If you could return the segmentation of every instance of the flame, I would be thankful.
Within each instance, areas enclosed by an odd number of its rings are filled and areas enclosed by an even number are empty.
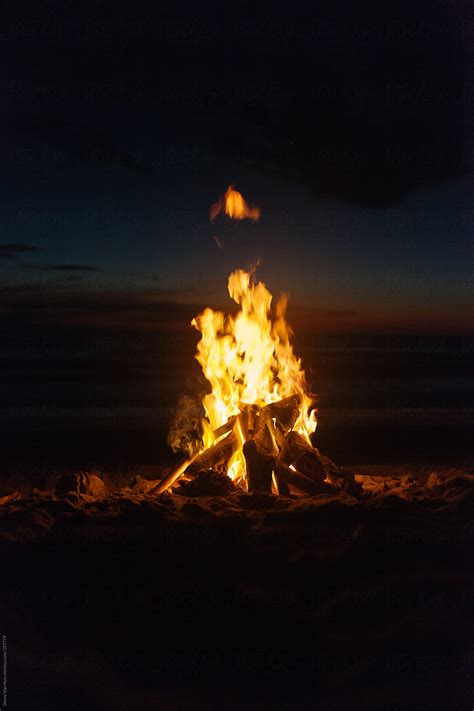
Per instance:
[[[295,356],[290,339],[291,330],[286,320],[287,299],[284,295],[277,302],[274,315],[271,310],[272,296],[263,282],[254,283],[249,272],[238,270],[230,274],[228,281],[229,295],[241,307],[235,315],[229,315],[207,308],[193,320],[192,325],[203,335],[198,344],[196,357],[211,388],[211,392],[203,397],[202,402],[206,416],[203,422],[203,435],[201,452],[211,446],[216,439],[215,431],[235,416],[234,432],[236,444],[232,455],[227,464],[227,473],[236,482],[245,485],[245,460],[242,449],[246,437],[239,415],[244,404],[264,406],[295,394],[301,397],[300,411],[293,427],[309,441],[309,436],[316,430],[316,418],[314,410],[310,412],[312,398],[305,394],[305,376],[300,359]]]
[[[258,220],[261,215],[260,207],[251,206],[246,202],[241,193],[236,191],[231,184],[224,194],[218,201],[211,206],[209,214],[211,222],[221,213],[223,212],[231,218],[239,220],[248,218],[254,221]]]

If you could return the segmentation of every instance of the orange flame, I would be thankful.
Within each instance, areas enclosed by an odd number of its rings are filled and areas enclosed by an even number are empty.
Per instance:
[[[261,214],[260,208],[255,206],[250,206],[244,199],[241,193],[236,191],[231,184],[224,194],[218,201],[211,206],[209,214],[211,222],[220,214],[224,213],[233,219],[241,220],[247,218],[256,221],[260,218]]]
[[[203,422],[203,436],[201,452],[211,446],[216,439],[214,432],[231,418],[239,414],[243,403],[261,407],[298,393],[301,397],[300,411],[293,428],[307,439],[316,429],[315,411],[308,412],[312,401],[305,393],[305,376],[300,359],[295,356],[290,340],[291,330],[285,319],[287,300],[283,295],[276,304],[275,314],[271,312],[272,295],[262,282],[253,283],[249,272],[238,270],[230,275],[228,281],[229,295],[241,306],[236,315],[229,315],[207,308],[193,320],[192,324],[202,335],[196,356],[211,387],[211,393],[205,395],[202,402],[206,416]],[[227,473],[235,481],[245,486],[246,474],[245,460],[242,448],[245,438],[238,416],[234,430],[237,444],[227,466]]]

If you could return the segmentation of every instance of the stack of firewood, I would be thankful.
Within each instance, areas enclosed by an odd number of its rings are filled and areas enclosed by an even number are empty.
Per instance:
[[[154,493],[161,493],[167,489],[180,477],[187,479],[196,479],[204,473],[217,472],[226,475],[227,464],[234,451],[237,440],[236,424],[239,418],[238,426],[244,437],[243,453],[245,458],[248,493],[272,493],[272,480],[276,483],[279,494],[287,496],[291,493],[303,492],[312,495],[320,493],[334,493],[341,489],[354,494],[357,487],[353,474],[339,467],[308,443],[305,437],[293,430],[301,408],[301,396],[296,394],[261,408],[255,405],[242,404],[240,414],[233,417],[224,425],[214,432],[216,439],[214,444],[182,466],[178,475],[172,473],[157,487]],[[316,402],[313,396],[312,405]]]

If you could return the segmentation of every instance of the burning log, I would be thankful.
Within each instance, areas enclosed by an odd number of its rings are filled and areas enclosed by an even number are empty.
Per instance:
[[[272,475],[275,465],[275,457],[254,438],[253,438],[244,443],[243,448],[246,464],[248,487],[250,493],[271,493],[272,481]]]
[[[247,424],[247,429],[250,435],[255,431],[257,421],[263,413],[268,413],[271,418],[275,418],[285,430],[291,429],[297,418],[299,411],[301,402],[301,398],[299,394],[294,394],[281,400],[267,405],[261,408],[255,405],[251,405],[246,403],[239,403],[241,413],[245,416]],[[218,438],[228,433],[232,430],[238,415],[235,415],[218,428],[214,430],[214,436]],[[316,395],[310,395],[313,406],[316,402]]]
[[[274,471],[274,475],[279,495],[284,496],[290,496],[290,492],[287,479],[284,473],[280,472],[278,465],[276,465]]]
[[[298,432],[291,432],[285,437],[282,430],[295,422],[301,406],[301,396],[296,394],[263,407],[242,403],[240,415],[232,417],[223,425],[214,431],[215,436],[226,435],[212,446],[184,463],[149,493],[159,494],[168,488],[184,473],[191,476],[206,470],[218,469],[230,459],[237,441],[233,429],[238,417],[247,440],[243,446],[249,492],[272,492],[272,476],[274,472],[280,494],[289,494],[288,482],[307,493],[317,493],[322,490],[315,483],[324,481],[325,473],[316,452]],[[293,472],[288,465],[298,461],[298,472]],[[280,471],[276,466],[277,456]],[[299,477],[300,486],[296,483]]]
[[[223,464],[231,457],[235,441],[235,435],[231,433],[196,456],[189,465],[186,471],[190,473],[194,473],[210,469],[214,469]]]
[[[295,394],[278,401],[270,404],[264,407],[263,410],[267,410],[272,418],[276,418],[285,431],[291,430],[295,423],[299,414],[301,405],[301,397],[299,394]],[[316,395],[310,395],[312,406],[316,403]]]
[[[325,482],[328,473],[324,464],[322,456],[302,435],[295,431],[291,431],[285,436],[282,430],[290,423],[294,423],[301,406],[300,394],[296,394],[260,408],[258,406],[242,403],[241,414],[231,418],[223,425],[214,431],[215,436],[224,436],[213,445],[190,460],[185,461],[179,468],[167,476],[159,485],[152,489],[150,493],[159,494],[166,490],[184,473],[191,476],[210,470],[217,470],[228,462],[235,448],[237,437],[234,427],[238,417],[246,440],[243,445],[248,489],[251,493],[258,492],[271,493],[273,473],[280,494],[289,495],[291,486],[311,495],[326,492],[332,492],[343,483],[335,480],[335,474],[341,476],[340,471],[330,467],[331,484]]]
[[[227,420],[227,422],[222,425],[218,428],[213,431],[213,433],[216,439],[232,431],[234,425],[237,418],[237,416],[233,416]]]
[[[151,489],[148,493],[150,495],[159,495],[171,487],[176,480],[184,473],[192,460],[187,459],[179,465],[179,467],[174,470],[165,477],[158,485]]]
[[[271,451],[273,447],[273,442],[270,429],[271,421],[271,416],[270,411],[264,408],[259,411],[254,412],[252,423],[252,430],[248,432],[266,449]]]
[[[246,429],[248,434],[253,435],[259,428],[260,424],[260,409],[255,405],[244,405],[242,410],[245,416]]]
[[[281,438],[280,449],[278,460],[280,462],[289,465],[293,463],[300,455],[307,451],[308,445],[304,438],[296,432],[292,431],[285,436]]]
[[[250,439],[245,442],[243,446],[243,451],[246,463],[246,470],[249,493],[261,492],[266,493],[271,493],[272,487],[272,475],[275,467],[274,444],[272,437],[270,428],[271,422],[271,412],[266,408],[262,408],[259,412],[255,407],[250,410],[252,414],[251,424],[253,433]]]
[[[224,463],[231,456],[235,439],[233,433],[227,436],[193,458],[185,460],[179,467],[169,474],[154,488],[149,491],[149,494],[159,495],[171,487],[185,472],[194,473],[214,468]]]

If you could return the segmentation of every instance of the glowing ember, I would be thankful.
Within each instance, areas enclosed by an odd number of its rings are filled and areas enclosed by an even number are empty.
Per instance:
[[[273,453],[278,451],[278,423],[267,406],[296,395],[294,402],[297,409],[287,430],[299,433],[310,444],[309,436],[316,428],[315,410],[309,411],[313,399],[305,393],[305,377],[300,360],[295,356],[290,340],[291,331],[285,319],[287,301],[284,295],[277,302],[274,315],[271,310],[272,295],[262,282],[253,283],[249,272],[238,270],[229,275],[228,286],[230,296],[241,306],[236,315],[227,315],[207,308],[191,322],[202,334],[196,357],[211,387],[211,392],[204,397],[202,402],[206,416],[203,422],[203,438],[199,451],[204,452],[221,437],[232,429],[233,451],[227,462],[227,474],[236,482],[246,487],[246,463],[243,446],[252,432],[252,418],[261,417],[262,412],[269,414],[265,423]]]
[[[213,221],[219,214],[224,213],[233,219],[242,220],[247,218],[256,221],[260,218],[261,214],[260,208],[254,206],[250,206],[244,199],[240,192],[235,190],[230,185],[223,196],[215,203],[211,206],[209,214],[210,220]]]

